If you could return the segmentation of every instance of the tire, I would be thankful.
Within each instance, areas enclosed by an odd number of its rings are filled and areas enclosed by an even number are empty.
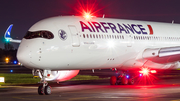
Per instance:
[[[42,85],[38,87],[38,94],[40,95],[44,95],[43,90],[43,86]]]
[[[121,80],[122,80],[122,84],[125,85],[129,84],[128,83],[128,80],[124,75]]]
[[[134,78],[130,78],[128,81],[129,86],[130,85],[134,85]]]
[[[116,76],[111,76],[110,81],[111,86],[112,85],[116,85],[117,80]]]
[[[51,87],[47,85],[44,90],[44,92],[46,95],[50,95],[51,93]]]

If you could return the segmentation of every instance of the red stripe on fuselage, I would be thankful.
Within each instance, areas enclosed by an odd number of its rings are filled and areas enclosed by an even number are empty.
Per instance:
[[[148,34],[153,35],[153,30],[151,25],[147,25],[149,29],[150,33]]]

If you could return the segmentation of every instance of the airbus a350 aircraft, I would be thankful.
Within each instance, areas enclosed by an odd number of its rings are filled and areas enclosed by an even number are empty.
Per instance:
[[[156,72],[155,69],[175,69],[179,67],[180,53],[180,25],[176,24],[151,22],[130,20],[115,19],[105,18],[100,18],[88,16],[83,17],[79,16],[58,16],[56,17],[48,18],[40,21],[35,24],[28,30],[26,34],[22,40],[13,40],[10,36],[12,25],[8,28],[5,34],[5,39],[15,42],[20,43],[18,50],[17,55],[18,60],[26,67],[32,69],[33,75],[38,75],[41,79],[42,84],[38,89],[38,93],[41,95],[45,94],[47,95],[51,94],[51,87],[47,85],[47,81],[54,81],[59,82],[64,81],[70,79],[78,74],[79,70],[88,69],[101,69],[114,68],[117,70],[138,70],[142,69],[144,73]],[[134,84],[134,79],[132,75],[126,77],[126,72],[122,72],[119,76],[112,76],[109,82],[113,85],[121,83],[124,84]]]

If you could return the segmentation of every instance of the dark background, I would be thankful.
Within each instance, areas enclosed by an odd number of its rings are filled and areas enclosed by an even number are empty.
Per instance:
[[[6,30],[10,24],[14,24],[11,34],[12,38],[18,39],[22,39],[25,34],[30,27],[35,23],[40,20],[46,18],[61,15],[76,15],[81,16],[83,10],[93,12],[93,16],[94,15],[98,17],[102,17],[105,13],[105,17],[112,18],[129,19],[142,20],[155,21],[162,22],[166,22],[171,23],[173,19],[176,23],[180,23],[180,0],[1,0],[0,3],[0,48],[4,48],[4,34]],[[15,47],[13,48],[17,49],[19,44],[10,43]]]

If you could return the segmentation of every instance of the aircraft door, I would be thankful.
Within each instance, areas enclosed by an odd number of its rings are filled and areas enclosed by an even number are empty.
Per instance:
[[[75,47],[79,47],[80,45],[79,35],[77,34],[79,34],[75,26],[74,25],[70,25],[68,26],[69,28],[71,33],[72,39],[72,46]]]

